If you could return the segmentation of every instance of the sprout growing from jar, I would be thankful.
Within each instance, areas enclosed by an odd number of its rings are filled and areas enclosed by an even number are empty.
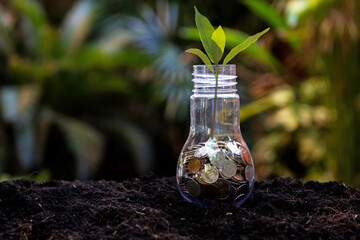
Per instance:
[[[256,42],[259,38],[267,32],[271,28],[268,28],[256,34],[249,37],[244,41],[239,44],[232,49],[230,51],[225,57],[222,64],[219,63],[222,58],[224,53],[226,38],[225,34],[221,26],[215,29],[207,18],[198,11],[195,6],[195,20],[197,28],[199,32],[200,39],[205,50],[206,54],[199,49],[193,48],[186,50],[186,52],[194,54],[198,56],[206,65],[214,75],[216,83],[215,86],[214,102],[212,114],[211,131],[210,136],[213,140],[215,126],[216,116],[218,81],[218,77],[224,66],[238,54],[243,51],[252,44]],[[214,70],[213,64],[216,66]]]

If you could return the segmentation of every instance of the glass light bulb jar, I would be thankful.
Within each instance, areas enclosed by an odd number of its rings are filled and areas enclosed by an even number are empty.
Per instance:
[[[178,160],[176,177],[178,188],[182,196],[189,201],[204,206],[235,205],[240,205],[244,203],[252,191],[254,183],[254,168],[253,161],[248,148],[241,134],[239,113],[240,109],[239,95],[237,94],[236,65],[225,65],[218,77],[218,85],[216,101],[215,100],[215,92],[216,80],[214,74],[210,71],[206,65],[194,65],[193,70],[193,79],[194,85],[193,94],[190,98],[190,111],[191,119],[190,132],[188,138],[183,147]]]

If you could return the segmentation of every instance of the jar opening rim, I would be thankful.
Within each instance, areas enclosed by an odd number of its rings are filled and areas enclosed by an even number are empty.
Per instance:
[[[194,64],[196,65],[192,65],[197,67],[202,66],[208,66],[205,64]],[[228,64],[224,65],[224,67],[227,66],[236,66],[236,64]],[[218,64],[218,66],[222,66],[222,64]],[[215,64],[210,64],[213,66],[215,66]]]
[[[193,65],[193,74],[191,74],[195,77],[199,77],[204,78],[202,77],[210,78],[208,77],[213,78],[214,72],[206,65]],[[236,65],[234,64],[228,64],[223,67],[220,65],[218,65],[218,70],[216,70],[220,72],[217,72],[218,76],[224,75],[222,76],[236,76]],[[216,66],[214,65],[212,65],[215,71]]]

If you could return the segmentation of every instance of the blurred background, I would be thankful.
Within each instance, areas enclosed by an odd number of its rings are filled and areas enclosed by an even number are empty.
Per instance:
[[[178,155],[187,137],[189,128],[189,99],[192,87],[191,77],[192,65],[201,63],[193,55],[183,53],[189,47],[202,48],[194,22],[194,5],[215,25],[225,26],[228,51],[247,37],[270,26],[272,30],[235,59],[239,79],[238,90],[241,100],[241,126],[243,135],[253,154],[258,180],[287,176],[309,180],[327,181],[340,179],[353,186],[360,186],[360,131],[360,35],[360,2],[356,0],[229,0],[225,2],[198,0],[169,1],[121,0],[0,0],[0,180],[22,177],[43,181],[53,179],[104,179],[121,180],[140,176],[151,172],[159,176],[174,176]]]

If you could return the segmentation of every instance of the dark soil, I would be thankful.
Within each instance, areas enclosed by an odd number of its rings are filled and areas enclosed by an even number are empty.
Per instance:
[[[274,239],[360,239],[360,189],[352,188],[340,182],[319,183],[315,182],[302,182],[288,178],[281,178],[270,181],[256,182],[251,198],[241,207],[215,208],[199,207],[182,199],[176,187],[175,178],[163,178],[148,177],[119,183],[111,181],[55,181],[43,183],[37,183],[26,180],[13,181],[0,183],[0,239],[131,239],[135,238],[154,239],[257,239],[261,238]]]

